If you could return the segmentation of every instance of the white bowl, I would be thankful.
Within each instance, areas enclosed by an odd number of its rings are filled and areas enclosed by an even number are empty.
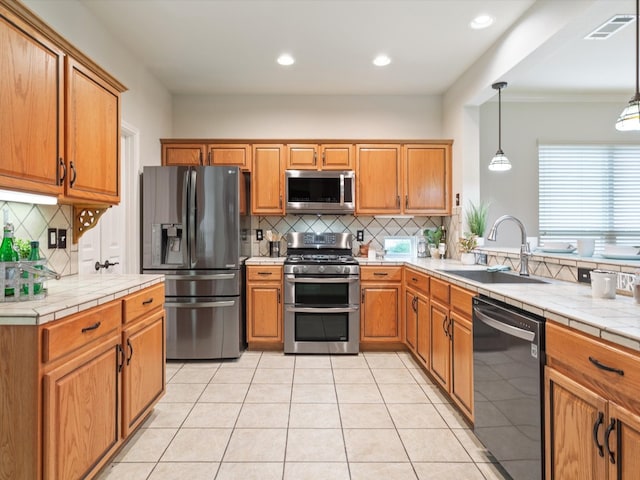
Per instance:
[[[573,248],[575,248],[575,245],[569,242],[547,241],[545,241],[541,248],[546,249],[563,250],[567,250]]]
[[[608,255],[617,255],[630,256],[637,255],[640,250],[640,248],[632,246],[605,245],[604,244],[603,250],[603,254]]]

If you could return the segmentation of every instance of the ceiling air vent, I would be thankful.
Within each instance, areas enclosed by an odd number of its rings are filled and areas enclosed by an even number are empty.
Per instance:
[[[635,20],[635,15],[615,15],[586,36],[585,39],[590,40],[602,40],[607,39]]]

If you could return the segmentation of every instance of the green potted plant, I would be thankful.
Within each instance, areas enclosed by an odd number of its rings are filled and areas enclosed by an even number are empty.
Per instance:
[[[469,201],[469,206],[466,211],[465,218],[470,233],[476,235],[477,239],[477,245],[484,245],[484,233],[486,233],[489,203],[480,201],[477,205],[470,201]]]
[[[438,227],[434,229],[429,228],[425,229],[423,233],[427,241],[428,246],[428,250],[433,258],[439,258],[438,246],[442,238],[442,227]]]
[[[475,234],[468,232],[465,236],[459,239],[458,245],[461,252],[461,263],[469,265],[475,264],[475,254],[471,252],[477,247],[477,237]]]

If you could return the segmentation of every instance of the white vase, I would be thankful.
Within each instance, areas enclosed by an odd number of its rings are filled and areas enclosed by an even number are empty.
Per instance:
[[[478,247],[484,246],[485,244],[485,238],[483,237],[476,237],[476,243]]]
[[[467,265],[471,265],[475,264],[475,254],[470,252],[466,253],[462,253],[460,259],[461,263]]]

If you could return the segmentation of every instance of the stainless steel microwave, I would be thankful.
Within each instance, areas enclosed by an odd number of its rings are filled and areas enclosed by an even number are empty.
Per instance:
[[[353,171],[321,171],[287,170],[285,175],[286,185],[286,212],[292,214],[352,214],[355,209],[355,175]]]

